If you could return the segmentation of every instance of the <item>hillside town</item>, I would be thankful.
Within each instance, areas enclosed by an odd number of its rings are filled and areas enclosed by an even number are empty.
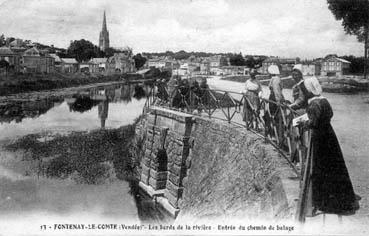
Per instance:
[[[177,53],[169,52],[160,55],[153,53],[140,53],[134,55],[132,49],[127,47],[118,50],[110,47],[109,33],[106,21],[106,15],[104,11],[103,18],[102,29],[99,35],[99,46],[95,48],[102,57],[88,56],[79,60],[78,55],[72,54],[74,57],[67,55],[71,48],[68,49],[56,48],[52,45],[48,46],[23,39],[0,36],[0,74],[5,75],[8,73],[37,73],[41,74],[60,73],[66,74],[83,73],[101,74],[104,75],[133,73],[143,74],[154,68],[164,71],[168,71],[174,75],[208,75],[231,76],[247,76],[252,68],[256,68],[261,75],[267,74],[267,68],[271,65],[279,65],[281,69],[281,75],[286,76],[290,76],[294,65],[299,64],[303,64],[303,74],[308,75],[341,77],[358,72],[353,70],[350,61],[333,54],[314,59],[286,58],[275,56],[257,55],[245,55],[234,53],[205,53],[206,56],[196,53],[191,53],[183,51]],[[88,49],[81,48],[79,53],[89,53]],[[185,55],[178,56],[181,52]]]

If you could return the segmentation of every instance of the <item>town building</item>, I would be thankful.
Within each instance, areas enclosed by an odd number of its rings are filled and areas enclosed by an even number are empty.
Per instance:
[[[131,53],[113,53],[115,54],[111,57],[107,59],[106,67],[106,71],[109,73],[129,73],[134,72],[136,71],[134,59],[132,57]]]
[[[77,72],[79,68],[79,64],[75,58],[61,58],[61,72],[66,73],[75,73]]]
[[[20,70],[20,63],[21,59],[20,55],[16,53],[8,47],[2,46],[4,47],[0,47],[0,61],[5,61],[8,63],[9,67],[8,69],[9,69],[15,72],[19,72]]]
[[[99,48],[103,51],[110,47],[109,36],[109,31],[107,30],[106,17],[105,10],[104,13],[103,18],[102,31],[100,32],[99,41]]]
[[[32,73],[53,73],[55,70],[55,62],[54,58],[49,55],[46,51],[42,51],[38,50],[35,46],[25,51],[21,59],[21,68],[23,72]]]
[[[171,62],[164,59],[158,58],[154,58],[152,59],[148,59],[146,63],[148,65],[145,67],[150,68],[156,68],[160,69],[167,68],[171,68],[172,63]]]
[[[207,60],[203,60],[200,64],[200,70],[201,74],[208,75],[206,74],[210,74],[210,62]]]
[[[350,67],[351,62],[350,62],[346,60],[335,56],[330,56],[332,57],[328,57],[322,60],[321,69],[321,75],[332,76],[341,76],[347,74],[348,74]]]
[[[55,66],[55,71],[60,72],[62,71],[62,61],[61,59],[57,54],[53,53],[54,54],[49,54],[50,56],[54,58]]]
[[[302,72],[304,76],[311,76],[320,75],[321,71],[321,69],[320,62],[303,62],[302,65]]]
[[[106,58],[93,58],[89,61],[90,67],[90,72],[96,73],[97,72],[105,72],[107,67],[107,63],[108,59]]]
[[[234,76],[241,75],[249,75],[249,73],[250,69],[248,67],[244,66],[224,66],[220,68],[221,70],[222,75],[230,75]]]
[[[219,71],[220,67],[224,66],[228,66],[228,59],[224,56],[220,55],[216,55],[211,57],[207,60],[209,60],[210,74],[215,74],[219,73]]]
[[[180,63],[170,58],[162,57],[164,58],[152,58],[147,60],[145,64],[145,68],[157,68],[161,70],[172,70],[177,69],[180,67]]]
[[[286,76],[291,74],[293,69],[294,65],[300,63],[300,62],[299,58],[285,58],[273,57],[269,57],[262,62],[262,67],[260,67],[259,72],[263,74],[267,74],[268,72],[268,70],[267,70],[270,65],[277,65],[280,67],[281,71],[282,72],[280,72],[282,76]]]

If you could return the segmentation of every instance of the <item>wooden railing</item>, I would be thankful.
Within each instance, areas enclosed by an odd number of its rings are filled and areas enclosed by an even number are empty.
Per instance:
[[[255,105],[246,94],[220,90],[216,90],[207,88],[178,86],[169,88],[163,83],[159,83],[154,86],[147,98],[144,108],[144,113],[152,105],[164,107],[174,110],[215,119],[220,119],[251,131],[264,138],[264,140],[274,146],[287,161],[296,174],[300,181],[301,192],[296,217],[300,222],[305,220],[305,189],[307,178],[305,164],[307,156],[309,144],[308,139],[309,139],[308,130],[300,126],[292,127],[292,120],[299,114],[287,106],[264,98],[259,98],[259,105]]]

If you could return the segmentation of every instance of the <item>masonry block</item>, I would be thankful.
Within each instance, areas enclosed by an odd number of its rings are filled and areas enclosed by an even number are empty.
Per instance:
[[[157,115],[148,113],[147,116],[147,118],[148,124],[155,125],[156,116]]]
[[[160,171],[160,167],[159,169],[160,165],[160,164],[156,162],[151,162],[150,164],[150,168],[156,171]]]
[[[140,179],[141,181],[142,182],[147,185],[149,185],[149,176],[142,173],[141,174],[140,178],[141,177]]]
[[[178,203],[179,198],[175,196],[174,196],[171,194],[166,190],[165,189],[164,195],[167,199],[170,204],[171,205],[176,208],[178,208],[179,202]]]
[[[181,176],[174,174],[170,172],[168,172],[168,180],[172,182],[174,184],[178,186],[180,186],[182,184],[181,181]]]
[[[142,164],[141,168],[142,167],[141,173],[145,175],[149,176],[150,171],[150,167],[143,164]]]
[[[155,180],[154,178],[150,177],[149,180],[149,185],[155,190],[165,189],[166,185],[166,182],[168,181],[164,180]]]
[[[170,172],[174,174],[179,176],[181,174],[183,167],[180,165],[173,164],[169,169]]]
[[[166,186],[166,188],[170,194],[176,197],[182,197],[183,191],[183,187],[181,187],[177,186],[170,181],[167,181]]]
[[[151,177],[156,180],[166,180],[168,175],[168,172],[166,171],[156,171],[152,169],[151,169],[150,173],[150,177]]]
[[[150,167],[150,165],[151,161],[150,156],[144,156],[141,161],[142,164],[147,166]]]

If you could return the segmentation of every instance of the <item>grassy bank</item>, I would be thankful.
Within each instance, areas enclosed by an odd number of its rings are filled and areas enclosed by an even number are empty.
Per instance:
[[[133,180],[135,176],[134,170],[137,165],[135,154],[135,149],[132,142],[135,132],[135,125],[129,125],[117,129],[101,130],[97,130],[89,132],[74,132],[66,136],[57,135],[49,136],[38,134],[33,134],[27,135],[6,146],[6,149],[13,151],[23,150],[26,154],[24,158],[38,163],[38,168],[32,173],[53,178],[71,178],[79,183],[96,184],[102,183],[110,179],[115,178],[126,180]]]
[[[56,73],[54,74],[18,74],[10,75],[6,77],[0,77],[0,96],[4,96],[12,94],[35,91],[56,89],[76,86],[97,83],[109,82],[116,81],[120,81],[125,78],[132,79],[138,78],[138,75],[123,75],[117,74],[111,75],[93,74],[87,75],[82,73],[70,74],[62,74]]]
[[[235,82],[245,83],[248,78],[249,80],[249,76],[226,76],[228,77],[223,77],[220,79],[225,80]],[[292,88],[292,87],[295,83],[295,82],[292,78],[288,77],[284,77],[286,78],[282,78],[283,87],[286,88]],[[270,77],[267,75],[257,75],[256,77],[260,82],[262,85],[267,86],[269,85]]]

